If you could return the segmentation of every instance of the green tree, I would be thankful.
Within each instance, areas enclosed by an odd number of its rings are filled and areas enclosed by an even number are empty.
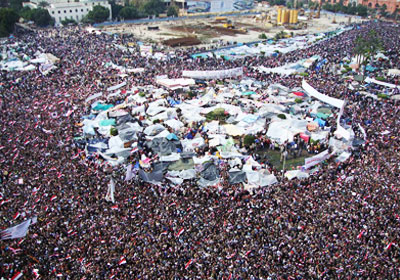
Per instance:
[[[31,21],[33,17],[34,12],[35,11],[28,7],[23,7],[19,12],[20,17],[21,17],[26,20],[29,21]]]
[[[380,14],[384,17],[386,17],[388,13],[387,12],[387,6],[388,5],[384,4],[380,7]]]
[[[43,27],[51,25],[54,25],[54,20],[50,15],[48,11],[48,10],[40,8],[33,10],[32,19],[37,26]]]
[[[98,23],[106,21],[108,18],[110,13],[109,9],[99,5],[97,5],[93,7],[93,10],[88,13],[87,16],[88,19],[96,23]]]
[[[61,21],[61,23],[63,26],[72,25],[77,25],[77,22],[75,20],[67,18],[67,19]]]
[[[174,16],[178,16],[179,12],[179,8],[175,5],[172,5],[168,7],[167,12],[167,16],[169,17]]]
[[[136,7],[134,6],[128,6],[124,7],[120,10],[119,15],[122,18],[126,20],[127,19],[133,19],[138,18],[138,12]]]
[[[23,4],[24,0],[10,0],[9,3],[9,8],[11,8],[15,10],[17,12],[18,12],[23,8],[22,6],[22,2]]]
[[[357,9],[356,13],[360,16],[362,17],[366,17],[368,14],[368,8],[366,6],[362,5],[357,5]]]
[[[356,55],[357,59],[357,63],[360,64],[362,63],[363,67],[363,79],[365,75],[365,69],[370,60],[377,52],[383,48],[383,46],[381,40],[376,31],[372,29],[368,33],[368,34],[364,36],[360,35],[355,39],[353,53]]]
[[[45,1],[41,1],[40,3],[39,1],[38,7],[41,8],[45,8],[49,6],[49,3]]]
[[[1,8],[0,11],[0,37],[4,37],[9,35],[14,30],[14,26],[17,21],[18,21],[19,17],[18,15],[13,9],[9,8]]]
[[[109,1],[109,3],[111,6],[112,15],[113,19],[117,18],[119,15],[120,10],[124,7],[123,6],[118,4],[116,4],[115,0],[111,0],[113,1]]]
[[[150,0],[148,1],[143,3],[140,7],[140,11],[145,15],[155,15],[157,16],[165,11],[165,6],[163,1],[159,0]]]

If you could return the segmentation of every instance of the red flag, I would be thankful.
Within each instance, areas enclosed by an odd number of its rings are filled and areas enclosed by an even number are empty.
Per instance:
[[[13,216],[13,220],[16,220],[20,215],[20,213],[18,212]]]
[[[12,278],[9,280],[16,280],[22,277],[23,275],[23,273],[21,272],[16,272]]]
[[[365,230],[362,230],[358,236],[357,237],[358,239],[362,238],[362,236],[365,232]]]
[[[192,264],[193,260],[194,259],[190,259],[187,263],[186,262],[185,269],[189,269],[187,268]]]
[[[184,228],[182,227],[176,235],[176,237],[180,237],[180,235],[184,232]]]
[[[120,259],[119,263],[117,264],[122,265],[127,263],[125,258],[123,255]]]
[[[391,242],[386,246],[385,250],[389,250],[394,243],[395,242]]]

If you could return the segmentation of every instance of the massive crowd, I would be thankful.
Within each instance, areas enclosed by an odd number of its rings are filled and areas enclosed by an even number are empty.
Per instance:
[[[0,153],[1,186],[0,227],[7,228],[29,217],[37,216],[38,220],[24,239],[8,240],[0,242],[0,276],[8,279],[20,272],[24,274],[23,279],[36,279],[35,272],[43,279],[326,279],[400,279],[400,252],[398,247],[400,232],[399,185],[399,102],[389,99],[371,99],[350,89],[342,76],[329,71],[329,65],[340,63],[344,57],[351,55],[357,35],[376,29],[382,39],[389,60],[374,63],[385,68],[400,68],[399,53],[400,30],[396,24],[380,22],[367,22],[341,34],[308,48],[273,57],[250,57],[229,61],[218,58],[191,59],[193,49],[179,50],[165,61],[147,58],[121,50],[115,45],[124,45],[136,39],[129,36],[96,35],[74,27],[38,30],[33,33],[18,34],[11,39],[27,45],[26,52],[32,57],[37,50],[52,53],[61,59],[56,70],[45,76],[38,71],[22,72],[1,72],[0,121],[1,130]],[[270,84],[278,82],[290,88],[301,86],[301,77],[260,73],[251,66],[261,65],[278,66],[317,54],[329,61],[324,71],[309,70],[309,82],[319,91],[348,101],[342,118],[357,131],[358,123],[365,127],[367,138],[359,153],[355,153],[344,163],[329,161],[307,179],[288,180],[278,174],[279,184],[247,192],[241,186],[225,184],[220,190],[212,187],[199,188],[194,181],[185,181],[180,187],[167,184],[160,186],[144,183],[138,178],[125,182],[125,169],[116,168],[113,172],[116,188],[114,205],[104,199],[110,179],[110,173],[84,158],[73,139],[82,133],[77,124],[87,112],[86,97],[126,80],[128,87],[155,84],[154,77],[163,74],[179,78],[182,70],[223,69],[244,65],[245,75]],[[103,67],[108,62],[133,68],[144,67],[145,72],[123,78],[116,70]],[[72,109],[73,113],[67,117],[66,113]]]

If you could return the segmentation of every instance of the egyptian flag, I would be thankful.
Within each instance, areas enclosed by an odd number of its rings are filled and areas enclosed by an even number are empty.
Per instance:
[[[125,257],[123,256],[119,259],[121,260],[117,263],[120,265],[126,264],[127,263]]]
[[[185,265],[185,269],[189,269],[187,268],[193,263],[193,259],[190,259]]]
[[[12,278],[9,280],[15,280],[20,279],[23,275],[23,273],[21,272],[16,272]]]
[[[184,232],[184,228],[182,227],[178,232],[176,235],[177,238],[178,236],[178,239],[183,232]]]

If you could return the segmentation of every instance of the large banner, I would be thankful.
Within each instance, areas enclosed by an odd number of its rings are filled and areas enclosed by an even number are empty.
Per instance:
[[[329,151],[327,150],[324,151],[314,156],[307,158],[305,158],[305,165],[303,166],[306,170],[307,169],[313,166],[318,164],[323,161],[329,158],[332,154],[329,154]]]
[[[325,95],[321,93],[320,93],[304,80],[302,82],[302,86],[305,91],[311,96],[332,106],[336,107],[340,109],[344,107],[345,101]]]
[[[196,79],[220,79],[233,77],[242,76],[243,74],[243,70],[242,66],[237,68],[223,70],[207,71],[183,71],[182,74],[183,77],[191,78]]]
[[[400,86],[396,86],[398,85],[388,83],[367,77],[365,80],[365,82],[369,83],[373,83],[387,87],[392,88],[400,88]]]

